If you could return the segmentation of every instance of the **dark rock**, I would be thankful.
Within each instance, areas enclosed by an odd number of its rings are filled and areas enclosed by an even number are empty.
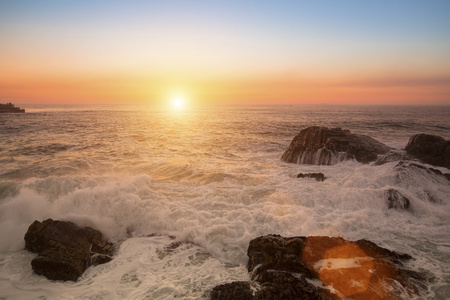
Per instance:
[[[378,166],[383,165],[387,163],[410,159],[408,155],[407,155],[405,151],[391,150],[393,151],[389,151],[386,155],[380,155],[374,163],[375,166]]]
[[[31,262],[33,270],[36,274],[45,276],[49,279],[56,280],[69,280],[76,281],[89,266],[105,263],[110,261],[113,250],[113,244],[102,239],[102,234],[98,231],[88,227],[82,228],[71,222],[59,221],[55,221],[50,218],[42,222],[35,221],[29,228],[25,236],[25,248],[30,251],[38,253],[38,256]]]
[[[378,155],[387,153],[391,148],[383,144],[368,136],[352,134],[350,131],[339,128],[330,129],[325,127],[320,127],[314,126],[302,130],[292,141],[290,145],[281,158],[285,162],[302,164],[331,165],[343,160],[354,159],[362,163],[368,163],[377,159]]]
[[[256,292],[256,299],[261,300],[266,300],[301,299],[320,299],[319,295],[319,291],[302,276],[294,276],[292,273],[288,272],[273,270],[266,270],[261,273],[258,280],[261,284],[261,289]]]
[[[450,142],[439,136],[426,134],[416,134],[411,137],[408,142],[405,148],[406,152],[411,155],[417,158],[426,163],[439,166],[450,168]]]
[[[422,165],[421,164],[409,161],[400,161],[394,168],[394,170],[397,174],[397,180],[401,182],[402,181],[407,181],[406,174],[410,173],[419,172],[426,172],[428,177],[440,177],[449,180],[449,176],[450,174],[443,174],[440,170]]]
[[[426,282],[428,278],[424,274],[406,269],[402,262],[410,260],[411,256],[395,252],[378,246],[374,243],[366,240],[361,240],[354,242],[337,237],[295,237],[287,238],[276,235],[269,235],[260,237],[250,241],[248,251],[248,270],[257,287],[251,296],[238,299],[337,299],[341,298],[362,299],[394,299],[417,296],[422,291],[426,290]],[[221,295],[232,295],[237,287],[229,284],[220,286]],[[248,293],[251,284],[239,283],[240,287]],[[214,299],[232,299],[232,296],[228,298],[211,298]],[[227,292],[223,292],[227,287],[231,289]]]
[[[299,173],[297,176],[297,178],[313,178],[319,181],[323,182],[325,179],[325,177],[323,173],[308,173],[302,174],[304,173]]]
[[[221,285],[214,287],[210,293],[210,299],[215,300],[244,300],[257,299],[253,295],[249,282],[238,281],[240,282],[234,282]]]
[[[435,175],[442,176],[444,175],[440,170],[428,167],[425,166],[420,164],[408,161],[399,161],[399,163],[393,168],[397,171],[403,170],[420,169],[425,171],[429,174],[433,174]]]
[[[296,238],[286,239],[280,236],[269,235],[269,236],[257,238],[250,241],[247,253],[249,259],[247,267],[252,276],[252,278],[257,280],[260,273],[266,270],[277,270],[305,274],[309,278],[314,277],[314,273],[306,266],[300,255],[304,249],[305,243],[304,239],[300,238]]]
[[[440,170],[423,165],[419,162],[415,161],[400,161],[394,166],[393,171],[395,182],[396,185],[400,186],[405,190],[411,191],[412,195],[420,199],[430,201],[428,202],[444,204],[448,197],[431,187],[436,183],[446,185],[450,184],[447,176],[440,171]],[[409,200],[405,201],[404,195],[394,195],[397,193],[386,191],[386,200],[390,208],[401,208],[403,202],[406,205]],[[401,205],[396,207],[391,207],[389,197],[395,201],[393,202]]]
[[[395,209],[402,209],[406,210],[409,208],[410,204],[410,200],[398,191],[394,189],[390,189],[386,191],[386,197],[389,210],[390,209],[394,208]]]

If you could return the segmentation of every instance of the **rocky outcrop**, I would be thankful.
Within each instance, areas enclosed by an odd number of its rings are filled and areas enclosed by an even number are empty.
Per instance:
[[[36,274],[44,276],[51,280],[76,281],[89,266],[105,263],[110,261],[113,250],[113,244],[102,239],[102,234],[98,231],[88,227],[82,228],[71,222],[59,221],[55,221],[50,218],[42,222],[35,221],[29,228],[25,236],[25,248],[30,251],[38,253],[38,256],[31,262],[33,270]]]
[[[297,176],[297,178],[313,178],[317,180],[318,181],[323,182],[325,179],[325,177],[323,173],[299,173]]]
[[[362,163],[368,163],[376,160],[378,155],[387,153],[391,148],[383,144],[368,136],[352,134],[349,130],[343,130],[340,128],[330,128],[313,126],[302,130],[292,141],[290,145],[281,158],[284,162],[303,164],[326,165],[332,165],[344,160],[354,159]]]
[[[230,283],[215,287],[210,294],[210,299],[337,299],[341,298],[362,299],[395,299],[417,295],[422,290],[426,289],[425,282],[428,276],[406,269],[402,263],[412,258],[405,254],[400,254],[378,246],[372,242],[366,240],[350,241],[337,237],[295,237],[287,238],[276,235],[258,237],[250,242],[248,250],[248,270],[253,281],[249,283],[242,282]]]
[[[406,152],[410,155],[415,157],[426,163],[434,165],[439,166],[450,168],[450,141],[446,140],[440,136],[425,134],[416,134],[411,137],[408,142],[405,148]]]
[[[389,209],[401,209],[406,210],[409,208],[410,204],[410,200],[398,191],[394,189],[390,189],[386,191],[386,200]]]

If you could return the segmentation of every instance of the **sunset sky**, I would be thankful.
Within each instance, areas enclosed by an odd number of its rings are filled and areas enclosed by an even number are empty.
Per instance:
[[[108,103],[159,104],[176,94],[199,104],[339,103],[350,104],[450,104],[450,1],[415,0],[403,1],[242,1],[36,1],[0,1],[0,102],[11,102],[19,104],[44,103]]]

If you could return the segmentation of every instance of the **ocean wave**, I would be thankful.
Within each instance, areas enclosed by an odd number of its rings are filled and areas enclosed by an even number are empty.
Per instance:
[[[66,151],[72,147],[73,147],[73,145],[57,143],[48,143],[50,144],[31,146],[20,148],[13,149],[11,150],[11,154],[16,155],[34,156],[47,155],[51,155],[55,154],[59,152]]]

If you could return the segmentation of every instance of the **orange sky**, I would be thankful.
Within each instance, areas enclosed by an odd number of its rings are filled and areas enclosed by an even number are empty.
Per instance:
[[[175,93],[183,95],[193,103],[202,104],[336,103],[355,104],[450,104],[450,43],[448,36],[450,22],[444,12],[450,5],[439,1],[428,4],[412,1],[406,6],[385,3],[370,7],[355,6],[353,1],[327,5],[306,3],[277,4],[262,1],[258,7],[233,1],[224,3],[211,1],[193,4],[171,1],[161,4],[150,1],[138,2],[131,5],[94,1],[68,4],[47,2],[18,1],[0,4],[0,37],[3,42],[0,51],[0,102],[10,101],[18,104],[37,103],[110,103],[161,104]]]

